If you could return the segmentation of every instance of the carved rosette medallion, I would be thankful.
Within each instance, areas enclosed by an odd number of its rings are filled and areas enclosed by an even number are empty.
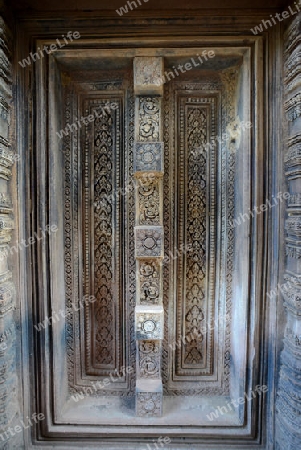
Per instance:
[[[150,307],[137,306],[136,311],[136,336],[138,340],[144,339],[145,340],[154,340],[163,339],[163,325],[164,327],[163,318],[163,310],[162,306],[150,308]]]
[[[134,165],[134,170],[138,172],[139,171],[144,171],[163,172],[163,142],[151,143],[141,143],[135,142]]]
[[[136,227],[135,231],[136,243],[136,258],[143,257],[163,257],[163,227],[158,227],[146,228]]]

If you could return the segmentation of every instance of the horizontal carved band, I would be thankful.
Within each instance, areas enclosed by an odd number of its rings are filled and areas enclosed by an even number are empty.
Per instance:
[[[297,49],[287,60],[285,66],[285,83],[287,84],[300,75],[301,69],[301,49]]]
[[[287,30],[285,34],[285,55],[288,59],[289,58],[293,50],[301,41],[301,20],[300,16],[297,16],[294,21],[292,21]]]
[[[1,217],[0,215],[0,232],[4,230],[13,230],[14,228],[14,221],[8,217],[2,215]]]
[[[301,216],[297,216],[295,217],[291,217],[286,220],[285,227],[289,235],[298,236],[296,237],[301,237]]]
[[[289,198],[288,201],[288,206],[293,207],[297,207],[301,206],[301,193],[292,193]]]
[[[291,308],[299,315],[301,315],[301,279],[295,276],[285,275],[284,280],[285,278],[285,283],[281,287],[281,292],[284,298],[286,304]]]
[[[301,93],[299,93],[293,97],[286,102],[285,105],[285,109],[288,122],[289,121],[293,121],[300,117],[301,113]]]
[[[286,247],[286,256],[287,256],[294,259],[301,259],[301,247],[292,244],[288,244]],[[300,244],[300,242],[299,242],[295,244]]]

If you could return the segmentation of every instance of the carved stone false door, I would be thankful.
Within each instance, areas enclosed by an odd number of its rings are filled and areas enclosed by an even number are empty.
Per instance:
[[[255,315],[260,309],[259,284],[251,289],[246,275],[256,263],[260,267],[262,257],[251,233],[249,220],[236,227],[233,220],[250,207],[252,195],[258,195],[258,187],[251,177],[253,160],[250,131],[240,125],[250,120],[251,100],[249,72],[252,59],[244,47],[232,50],[226,58],[223,49],[215,48],[216,56],[181,74],[174,69],[194,59],[201,49],[183,48],[131,49],[103,48],[81,53],[80,64],[75,53],[50,56],[49,80],[44,92],[51,92],[49,127],[59,138],[50,140],[49,164],[46,173],[52,194],[45,220],[58,225],[58,231],[51,239],[48,273],[51,298],[45,299],[45,311],[65,311],[65,317],[46,330],[45,348],[39,347],[41,360],[51,352],[54,367],[43,364],[50,380],[53,423],[74,426],[75,433],[105,435],[108,429],[118,441],[118,433],[159,436],[170,433],[182,440],[182,430],[193,439],[207,433],[225,437],[228,424],[233,432],[248,436],[258,410],[248,403],[229,409],[229,399],[241,397],[259,382],[253,375],[261,370],[254,357],[262,343],[254,337],[258,330]],[[211,422],[210,415],[218,407],[229,410]],[[39,162],[48,160],[41,154]]]

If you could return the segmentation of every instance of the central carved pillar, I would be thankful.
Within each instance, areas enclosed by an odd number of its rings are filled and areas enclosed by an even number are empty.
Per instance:
[[[137,416],[153,417],[162,415],[162,404],[163,396],[160,364],[161,358],[161,344],[163,337],[164,312],[162,301],[163,296],[162,287],[162,261],[164,256],[163,221],[163,203],[162,199],[163,183],[163,154],[164,148],[162,140],[162,101],[163,87],[161,83],[163,72],[163,58],[157,57],[135,57],[134,62],[134,83],[136,108],[134,159],[134,172],[136,180],[136,220],[135,233],[136,279],[136,295],[135,322],[137,350],[136,411]]]

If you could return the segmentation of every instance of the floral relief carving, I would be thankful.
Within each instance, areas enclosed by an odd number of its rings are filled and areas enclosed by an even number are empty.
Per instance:
[[[137,137],[137,141],[146,142],[159,142],[161,135],[160,131],[161,105],[161,99],[157,97],[137,97],[138,107],[138,114]]]

